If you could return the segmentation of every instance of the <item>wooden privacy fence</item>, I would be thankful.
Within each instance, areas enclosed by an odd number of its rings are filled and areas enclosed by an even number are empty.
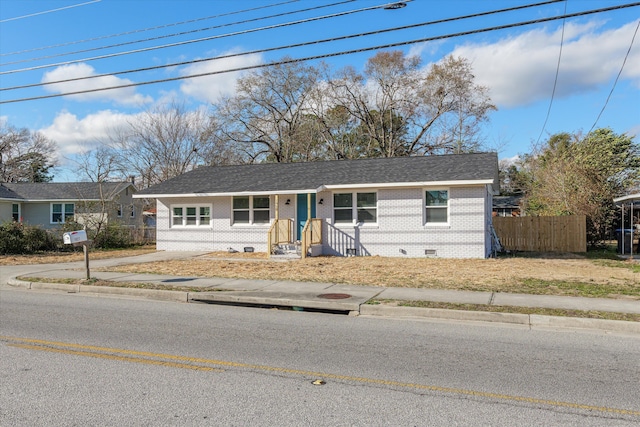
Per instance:
[[[586,215],[573,215],[571,216],[536,216],[514,217],[493,217],[493,225],[497,235],[504,249],[509,250],[539,252],[586,252],[587,248],[586,233]]]

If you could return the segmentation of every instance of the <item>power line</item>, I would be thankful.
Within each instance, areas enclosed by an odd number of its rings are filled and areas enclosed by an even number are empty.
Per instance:
[[[128,70],[67,79],[47,82],[43,82],[5,88],[0,88],[0,91],[22,89],[89,79],[139,72],[186,65],[190,65],[215,60],[228,59],[234,57],[244,56],[312,45],[345,40],[354,38],[380,34],[402,30],[472,18],[473,18],[539,6],[566,0],[549,0],[544,2],[478,13],[456,17],[442,19],[421,23],[386,29],[350,35],[293,44],[238,53],[181,62],[147,67]]]
[[[119,56],[150,51],[160,49],[213,40],[228,37],[242,35],[256,32],[306,23],[325,19],[338,17],[365,11],[380,9],[396,3],[395,2],[379,5],[321,16],[294,21],[246,30],[207,37],[162,45],[144,48],[87,58],[37,66],[0,72],[0,75],[10,74],[20,72],[60,66],[81,62],[87,62],[100,59],[104,59]]]
[[[550,101],[546,116],[540,133],[536,142],[536,147],[539,142],[543,134],[549,119],[557,86],[563,49],[564,41],[565,27],[566,19],[563,18],[561,39],[560,46],[553,87]],[[564,14],[566,13],[568,0],[565,0]]]
[[[253,22],[305,12],[321,9],[355,1],[356,0],[345,0],[340,2],[287,12],[239,21],[207,27],[176,33],[157,36],[144,39],[129,41],[103,46],[99,46],[71,52],[66,52],[48,55],[34,58],[30,58],[1,64],[3,66],[35,61],[46,59],[83,53],[118,47],[168,38],[180,36],[227,27]]]
[[[588,135],[591,133],[597,124],[607,106],[615,88],[624,68],[633,45],[637,34],[640,27],[640,20],[639,20],[635,30],[629,47],[627,51],[621,67],[617,75],[613,85],[602,108],[595,121],[591,128],[587,134]]]
[[[7,22],[26,18],[54,12],[68,9],[88,5],[94,3],[100,2],[102,0],[93,0],[84,3],[73,5],[68,6],[44,11],[33,13],[26,15],[0,20],[0,23],[4,23]]]
[[[191,23],[237,14],[278,6],[298,1],[300,0],[289,0],[284,2],[247,9],[216,15],[204,17],[173,23],[166,24],[140,29],[133,30],[114,34],[106,35],[80,40],[79,40],[53,45],[28,49],[20,51],[5,53],[0,53],[0,57],[26,53],[54,48],[63,47],[71,45],[117,37],[153,30],[161,29],[179,25]]]
[[[385,49],[407,45],[427,42],[500,30],[570,18],[632,7],[640,6],[640,2],[578,12],[559,16],[543,18],[515,23],[472,30],[444,35],[418,39],[350,50],[300,58],[286,59],[269,63],[235,68],[170,78],[98,88],[48,95],[0,101],[0,104],[6,104],[81,94],[132,87],[155,84],[188,79],[268,67],[328,58],[365,52],[374,50]]]

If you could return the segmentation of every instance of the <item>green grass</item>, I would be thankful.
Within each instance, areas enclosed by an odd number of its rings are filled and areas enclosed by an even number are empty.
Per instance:
[[[117,282],[93,278],[88,280],[84,279],[52,278],[30,277],[18,277],[19,280],[42,283],[55,283],[79,285],[102,286],[109,287],[142,289],[157,290],[178,291],[195,293],[198,292],[213,292],[228,291],[228,289],[214,288],[181,286],[147,282]]]
[[[406,307],[429,308],[471,311],[526,314],[546,315],[550,316],[571,317],[629,321],[640,322],[640,314],[632,313],[621,313],[597,311],[589,311],[562,309],[536,308],[511,306],[498,306],[478,304],[464,304],[424,301],[391,300],[385,299],[370,300],[367,304],[378,305],[392,304],[397,306]]]
[[[540,295],[553,295],[574,296],[600,298],[608,298],[622,295],[634,297],[640,297],[640,285],[636,284],[604,284],[581,282],[554,280],[546,280],[531,278],[527,278],[520,281],[521,293]]]

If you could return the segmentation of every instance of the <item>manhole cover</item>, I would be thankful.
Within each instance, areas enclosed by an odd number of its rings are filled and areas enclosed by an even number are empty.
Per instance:
[[[317,296],[320,298],[329,299],[344,299],[349,298],[352,296],[350,294],[340,293],[329,293],[325,294],[321,294]]]

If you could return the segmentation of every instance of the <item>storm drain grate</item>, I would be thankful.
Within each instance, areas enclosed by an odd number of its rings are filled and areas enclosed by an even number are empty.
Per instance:
[[[328,293],[324,294],[321,294],[316,297],[327,299],[344,299],[349,298],[352,296],[350,294],[342,293]]]

